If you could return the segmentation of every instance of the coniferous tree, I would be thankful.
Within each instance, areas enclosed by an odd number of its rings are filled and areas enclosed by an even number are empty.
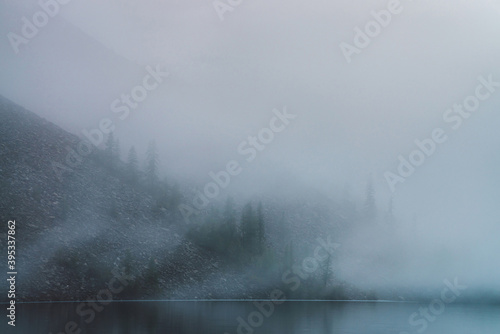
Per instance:
[[[150,189],[154,189],[158,180],[158,164],[159,162],[157,149],[154,141],[150,141],[146,154],[146,163],[145,172],[147,185]]]
[[[109,157],[113,155],[115,142],[113,132],[110,132],[106,139],[104,150],[107,156]]]
[[[236,236],[237,231],[236,222],[236,216],[234,207],[234,203],[232,199],[233,198],[228,197],[226,201],[224,210],[223,219],[224,219],[223,226],[223,230],[224,236],[230,243]]]
[[[114,146],[113,155],[113,159],[116,161],[120,161],[121,159],[121,153],[120,140],[117,138],[116,138]]]
[[[259,202],[257,210],[257,233],[258,233],[257,237],[257,241],[258,253],[261,254],[264,252],[265,244],[265,227],[263,210],[261,201]]]
[[[389,205],[386,216],[387,225],[390,227],[393,227],[395,223],[395,219],[393,211],[393,196],[391,196],[389,203]]]
[[[328,252],[326,259],[320,264],[323,272],[322,279],[324,287],[327,287],[328,283],[332,278],[333,274],[332,269],[332,255]]]
[[[364,208],[364,218],[367,220],[372,220],[376,219],[377,213],[377,211],[375,199],[375,193],[373,185],[371,178],[367,186],[365,203]]]
[[[204,218],[204,220],[201,224],[195,225],[191,231],[191,235],[194,239],[200,246],[219,253],[223,253],[226,247],[223,238],[221,234],[222,218],[218,210],[214,207],[210,207]]]
[[[236,214],[234,200],[230,197],[228,197],[225,204],[223,213],[222,218],[222,224],[219,232],[222,237],[222,242],[225,246],[224,247],[224,251],[228,258],[234,261],[242,260],[242,249],[241,244],[242,240],[238,236],[238,230]]]
[[[284,266],[283,270],[287,270],[291,268],[294,264],[294,258],[293,241],[290,241],[285,247],[284,257],[284,261],[283,262]]]
[[[285,212],[282,212],[281,216],[276,225],[279,234],[282,238],[281,239],[283,242],[285,244],[290,241],[290,230],[285,217]]]
[[[259,235],[258,230],[258,222],[253,210],[252,205],[249,203],[245,205],[242,211],[241,224],[242,241],[242,245],[247,252],[251,254],[255,254],[258,248],[257,245]]]
[[[107,137],[105,144],[104,151],[104,155],[105,163],[108,167],[113,169],[116,165],[116,142],[112,131]]]
[[[129,151],[128,153],[127,162],[127,177],[131,183],[136,183],[138,178],[138,160],[136,151],[134,146],[132,146]]]

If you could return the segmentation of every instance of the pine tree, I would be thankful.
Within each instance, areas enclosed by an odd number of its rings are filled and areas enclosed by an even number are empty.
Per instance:
[[[284,244],[290,241],[290,232],[289,227],[287,221],[285,217],[285,212],[283,211],[280,218],[277,222],[276,226],[279,234],[282,238],[281,238]]]
[[[114,138],[113,132],[111,132],[108,136],[105,143],[104,152],[105,162],[108,167],[113,169],[116,165],[116,142]]]
[[[377,211],[375,199],[375,193],[373,185],[371,178],[367,186],[366,194],[366,198],[364,208],[364,218],[367,220],[373,220],[375,219],[377,215]]]
[[[395,221],[395,219],[393,211],[393,200],[394,200],[393,196],[391,196],[386,216],[387,225],[390,227],[394,227]]]
[[[252,207],[250,203],[245,205],[242,211],[241,224],[242,240],[242,244],[244,248],[248,253],[252,254],[256,254],[256,246],[258,238],[258,224]]]
[[[224,237],[227,241],[229,244],[236,236],[237,229],[236,228],[236,219],[234,207],[234,203],[231,197],[228,197],[226,201],[223,216],[223,231]]]
[[[262,204],[263,203],[259,202],[257,210],[257,227],[258,231],[257,240],[258,246],[257,244],[259,254],[263,254],[264,250],[265,238],[265,233],[264,218]]]
[[[138,160],[136,151],[134,146],[132,146],[129,151],[128,153],[127,162],[127,177],[132,183],[136,183],[138,178]]]
[[[332,279],[333,275],[332,266],[333,258],[332,260],[332,255],[328,252],[327,258],[323,261],[320,264],[321,267],[323,272],[323,276],[322,279],[324,287],[328,287],[328,282]]]
[[[156,147],[155,141],[150,141],[146,154],[146,165],[145,170],[147,185],[149,188],[154,189],[158,181],[158,153]]]
[[[291,269],[294,264],[294,260],[293,241],[290,241],[285,247],[284,258],[284,262],[283,260],[284,268],[282,269],[286,270]]]
[[[107,157],[111,157],[114,153],[114,149],[115,143],[113,132],[111,132],[107,137],[104,150],[106,154]]]
[[[121,159],[121,153],[120,140],[117,138],[115,141],[115,143],[113,153],[113,159],[116,161],[120,161]]]

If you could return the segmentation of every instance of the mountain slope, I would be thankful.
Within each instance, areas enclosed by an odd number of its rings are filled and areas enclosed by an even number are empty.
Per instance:
[[[16,220],[18,281],[19,300],[69,300],[87,298],[97,293],[113,276],[112,271],[123,266],[127,253],[131,253],[129,265],[137,279],[137,284],[116,298],[131,296],[139,299],[164,290],[164,296],[182,298],[216,295],[230,297],[240,296],[245,287],[236,277],[230,285],[218,285],[212,283],[232,276],[230,270],[222,271],[219,258],[199,248],[184,238],[184,228],[166,213],[161,220],[152,215],[153,198],[145,191],[132,187],[108,170],[95,152],[70,171],[63,168],[62,179],[58,178],[55,166],[63,165],[70,149],[76,149],[80,139],[2,97],[0,101],[0,213],[3,221]],[[159,277],[158,288],[153,288],[144,282],[148,266],[153,261],[156,265]],[[2,249],[6,249],[6,230],[2,230],[1,241]],[[202,284],[208,280],[212,281],[211,285]]]

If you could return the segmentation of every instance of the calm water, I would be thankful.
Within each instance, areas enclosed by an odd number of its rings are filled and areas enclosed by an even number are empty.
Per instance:
[[[404,303],[354,303],[332,302],[286,302],[271,309],[267,303],[262,312],[251,302],[125,302],[106,305],[100,312],[94,312],[91,307],[81,308],[82,317],[76,313],[78,303],[48,304],[18,304],[16,327],[1,333],[80,333],[102,333],[111,334],[142,333],[146,334],[155,333],[181,334],[186,333],[230,334],[237,333],[267,333],[360,334],[422,333],[433,334],[500,334],[500,306],[463,305],[455,304],[447,305],[443,313],[435,316],[430,312],[428,321],[421,315],[416,316],[412,327],[408,317],[429,305]],[[90,321],[93,311],[96,318]],[[1,328],[5,328],[5,315],[3,322]]]

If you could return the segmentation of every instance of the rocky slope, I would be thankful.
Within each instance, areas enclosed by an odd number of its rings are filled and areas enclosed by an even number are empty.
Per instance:
[[[112,170],[103,160],[102,151],[96,149],[84,158],[71,156],[81,145],[81,139],[0,96],[0,216],[3,222],[16,219],[18,288],[17,300],[70,300],[93,299],[119,271],[125,271],[136,279],[113,299],[177,298],[182,299],[223,298],[267,298],[274,287],[283,287],[282,274],[286,269],[281,264],[288,243],[293,240],[295,254],[310,254],[317,245],[317,237],[342,236],[345,221],[336,212],[333,202],[313,190],[292,189],[293,199],[264,198],[268,204],[265,211],[267,243],[273,250],[274,276],[263,279],[248,263],[232,263],[225,257],[199,246],[186,236],[187,226],[177,209],[154,211],[155,200],[150,191],[126,181],[121,172],[126,167],[120,162]],[[363,299],[369,296],[346,283],[331,281],[333,285],[341,286],[343,298]],[[0,243],[2,254],[6,254],[6,227],[0,230]],[[302,293],[312,293],[306,283]],[[270,266],[261,260],[260,267]],[[294,261],[303,262],[299,255]]]
[[[131,254],[133,273],[138,279],[139,287],[135,287],[134,298],[155,295],[174,298],[229,297],[241,296],[246,289],[244,280],[231,269],[224,268],[217,256],[199,248],[184,238],[185,228],[166,212],[159,219],[151,214],[153,202],[150,194],[132,187],[108,171],[94,154],[88,156],[70,170],[60,169],[59,165],[68,166],[65,162],[70,148],[76,149],[80,139],[4,98],[0,98],[0,217],[6,226],[7,220],[16,220],[18,288],[18,300],[68,300],[92,298],[113,276],[112,271],[122,265],[127,251]],[[154,261],[159,274],[160,291],[151,289],[141,280],[150,261]],[[0,235],[2,254],[6,253],[7,228],[2,228]],[[120,298],[133,295],[125,290]],[[61,180],[57,175],[56,170],[63,172]],[[229,279],[232,284],[224,284]]]

